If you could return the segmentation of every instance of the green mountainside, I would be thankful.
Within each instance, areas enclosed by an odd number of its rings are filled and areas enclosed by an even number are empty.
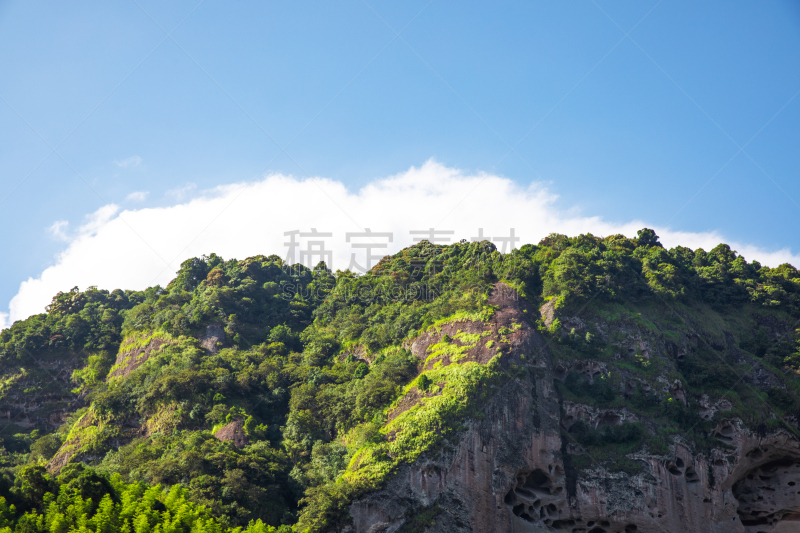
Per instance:
[[[349,523],[349,503],[384,485],[400,466],[444,451],[469,420],[483,416],[481,408],[501,387],[528,372],[524,358],[508,356],[508,340],[523,321],[540,331],[558,374],[557,390],[565,417],[569,406],[625,410],[637,421],[594,426],[579,419],[562,428],[568,477],[599,462],[613,472],[639,473],[638,452],[666,456],[675,439],[699,451],[726,445],[717,428],[722,419],[737,419],[758,433],[783,428],[796,436],[800,409],[800,272],[788,263],[772,269],[746,260],[723,243],[710,251],[662,247],[653,231],[644,229],[637,238],[553,235],[503,255],[489,242],[465,242],[442,247],[424,241],[385,258],[366,275],[286,264],[276,255],[224,260],[214,254],[186,261],[170,285],[138,291],[74,290],[56,295],[46,312],[15,323],[0,333],[0,532],[130,531],[197,532],[227,531],[274,532],[334,530]],[[495,333],[444,329],[460,321],[485,322],[498,312],[491,293],[502,286],[519,296],[521,320]],[[415,339],[439,332],[422,357],[412,354]],[[426,519],[404,531],[423,531]]]

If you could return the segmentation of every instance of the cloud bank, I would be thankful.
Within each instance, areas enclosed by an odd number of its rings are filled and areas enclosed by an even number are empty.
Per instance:
[[[601,236],[619,233],[631,236],[649,223],[637,219],[621,224],[606,222],[601,217],[582,216],[555,208],[556,197],[539,183],[524,188],[507,179],[486,173],[470,174],[429,161],[422,166],[369,184],[357,192],[349,192],[341,182],[320,178],[302,180],[275,174],[256,182],[226,185],[200,193],[194,199],[168,207],[119,210],[117,205],[108,205],[89,215],[79,229],[69,236],[69,245],[39,277],[22,282],[17,295],[10,301],[8,317],[0,312],[0,325],[42,312],[55,293],[77,286],[83,289],[91,285],[110,290],[117,288],[140,290],[155,284],[167,285],[185,259],[214,252],[226,258],[276,254],[285,259],[292,249],[297,261],[317,263],[322,247],[328,253],[333,270],[350,268],[354,253],[357,264],[367,266],[366,255],[379,256],[394,252],[425,236],[411,231],[446,230],[453,234],[434,234],[438,238],[454,241],[482,236],[503,245],[497,238],[509,237],[511,228],[520,239],[516,244],[535,243],[552,231],[572,235],[589,232]],[[689,233],[654,227],[666,247],[681,245],[708,250],[725,241],[749,260],[756,259],[772,267],[785,262],[800,265],[800,257],[787,250],[769,251],[743,243],[730,242],[715,232]],[[393,236],[354,236],[347,233],[365,233],[367,229],[374,233],[389,233]],[[365,245],[385,243],[386,248],[369,250]],[[317,234],[330,233],[331,237],[309,236],[315,229]],[[294,240],[298,247],[286,246]]]

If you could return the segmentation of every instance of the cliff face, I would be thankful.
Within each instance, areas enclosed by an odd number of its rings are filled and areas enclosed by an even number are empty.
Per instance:
[[[600,409],[561,399],[556,382],[565,378],[566,367],[555,362],[551,348],[525,318],[524,306],[511,289],[498,284],[489,302],[499,307],[490,323],[456,324],[462,330],[511,328],[514,323],[522,323],[511,335],[503,354],[505,366],[527,370],[505,384],[483,409],[483,416],[466,423],[466,428],[440,453],[403,466],[385,486],[351,504],[352,530],[356,533],[435,532],[513,532],[566,531],[571,533],[706,532],[778,533],[800,530],[800,442],[785,429],[750,431],[737,419],[723,419],[719,413],[731,408],[724,400],[700,399],[701,418],[719,420],[712,434],[719,444],[701,453],[678,437],[670,441],[668,454],[657,455],[642,449],[627,456],[641,467],[639,473],[611,472],[599,461],[592,461],[590,467],[577,468],[571,463],[582,452],[567,429],[579,419],[596,427],[637,420],[636,415],[625,409]],[[666,348],[646,336],[628,335],[626,340],[651,357],[658,357]],[[601,362],[585,362],[570,367],[591,377],[606,371]],[[680,384],[661,378],[662,387],[679,401],[685,401]],[[415,355],[422,356],[436,339],[420,338],[412,345]],[[674,350],[676,358],[691,350],[692,338],[684,338]],[[766,379],[756,368],[750,380]],[[622,390],[631,388],[630,380],[619,385]]]
[[[159,418],[168,417],[175,409],[175,405],[169,405],[149,420],[132,417],[110,423],[103,423],[92,413],[86,414],[75,426],[64,443],[47,464],[48,471],[56,474],[70,462],[80,461],[89,463],[99,461],[107,450],[116,449],[138,437],[146,437],[159,430]],[[133,335],[124,339],[121,345],[115,362],[108,374],[106,381],[111,382],[123,380],[152,358],[157,356],[167,347],[176,343],[170,335],[161,333],[149,335]],[[219,347],[224,345],[224,331],[218,323],[207,326],[205,334],[199,336],[198,343],[210,353],[216,353]],[[241,448],[247,444],[248,440],[242,428],[243,421],[235,421],[220,429],[215,436],[221,440],[234,442],[236,446]],[[95,430],[99,427],[103,428],[99,431]]]
[[[71,381],[72,372],[81,368],[86,362],[83,354],[65,350],[61,353],[49,354],[26,366],[20,366],[4,374],[3,384],[0,388],[0,427],[7,436],[17,431],[27,432],[35,428],[45,431],[51,431],[60,426],[69,415],[84,404],[82,396],[73,390],[75,386]]]

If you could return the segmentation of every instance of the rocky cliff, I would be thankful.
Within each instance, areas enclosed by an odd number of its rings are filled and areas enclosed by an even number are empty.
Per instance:
[[[234,528],[256,520],[301,532],[569,531],[586,533],[646,531],[732,531],[761,533],[797,530],[798,425],[800,410],[800,271],[788,264],[772,269],[744,259],[724,244],[711,250],[663,249],[652,230],[643,229],[636,238],[553,235],[503,255],[489,242],[461,242],[443,247],[424,241],[383,259],[369,274],[357,275],[286,264],[276,256],[224,260],[215,255],[187,260],[171,284],[138,292],[88,290],[57,294],[46,313],[18,322],[0,333],[1,496],[18,510],[12,521],[22,523],[30,506],[49,514],[45,492],[30,499],[26,487],[48,477],[68,484],[79,467],[103,477],[118,473],[124,481],[185,488],[191,499]]]
[[[84,405],[83,397],[80,390],[76,391],[71,379],[74,371],[82,368],[86,361],[83,354],[64,350],[63,352],[32,360],[26,365],[21,364],[5,374],[0,387],[0,426],[7,439],[17,431],[26,432],[36,428],[45,431],[51,431],[61,425],[73,411]]]
[[[424,361],[429,347],[455,332],[510,331],[502,353],[504,367],[523,369],[501,387],[478,416],[467,421],[464,430],[441,451],[401,467],[384,487],[356,500],[349,509],[353,524],[347,529],[356,533],[435,532],[506,532],[563,531],[572,533],[727,532],[755,533],[800,531],[800,443],[790,429],[765,424],[750,430],[741,420],[724,416],[731,407],[724,398],[703,397],[690,405],[705,422],[711,421],[710,444],[702,447],[677,436],[665,439],[665,448],[656,453],[646,445],[625,456],[636,468],[616,469],[602,458],[596,457],[569,432],[578,421],[595,429],[637,421],[653,434],[653,421],[624,407],[604,409],[567,400],[558,384],[566,379],[568,370],[590,380],[609,373],[610,364],[599,361],[556,361],[557,346],[546,340],[526,317],[530,315],[526,305],[511,288],[497,283],[489,302],[499,309],[489,322],[459,322],[419,337],[412,345],[412,352]],[[588,323],[577,317],[561,317],[574,330],[606,331],[606,342],[626,356],[628,348],[649,360],[664,359],[668,364],[651,381],[623,372],[615,387],[623,398],[642,385],[677,402],[687,403],[681,380],[669,380],[669,370],[704,340],[692,333],[663,337],[630,325],[630,321]],[[756,367],[744,378],[754,386],[769,387],[765,369]],[[467,354],[480,362],[486,343]],[[554,321],[553,309],[542,309],[545,320]]]

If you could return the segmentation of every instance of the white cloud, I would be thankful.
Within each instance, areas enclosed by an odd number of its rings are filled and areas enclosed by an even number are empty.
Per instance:
[[[47,230],[54,238],[65,241],[69,240],[69,238],[65,231],[69,224],[69,222],[64,220],[60,220],[53,223]]]
[[[9,314],[7,313],[0,312],[0,331],[10,326],[9,319]]]
[[[187,198],[190,194],[194,192],[196,188],[196,184],[189,182],[185,186],[173,189],[168,190],[165,194],[179,201]]]
[[[147,196],[149,195],[149,191],[136,191],[131,193],[126,196],[125,201],[140,202],[146,200]]]
[[[129,168],[138,167],[144,160],[139,156],[133,156],[126,159],[120,160],[116,160],[112,161],[119,167],[124,168]]]
[[[525,188],[505,178],[482,173],[471,175],[430,161],[419,167],[372,183],[356,192],[349,192],[341,182],[324,179],[302,180],[275,174],[257,182],[226,185],[202,192],[194,199],[168,207],[117,211],[117,206],[109,205],[88,216],[54,266],[23,282],[10,304],[10,320],[17,320],[42,311],[56,292],[93,285],[108,289],[141,289],[157,283],[164,285],[172,279],[182,260],[214,252],[226,258],[276,254],[286,258],[285,232],[292,230],[330,232],[334,235],[326,240],[326,249],[333,249],[333,269],[347,269],[353,251],[363,265],[364,250],[352,249],[353,239],[347,244],[345,234],[369,228],[374,232],[393,232],[394,239],[385,253],[394,252],[413,243],[409,230],[454,230],[453,241],[476,236],[480,227],[486,237],[507,236],[513,227],[523,243],[536,243],[552,231],[572,235],[589,232],[599,236],[620,233],[631,236],[649,223],[638,220],[618,224],[557,209],[554,203],[557,197],[537,183]],[[731,242],[716,232],[689,233],[654,227],[666,247],[681,245],[709,250],[720,242],[728,242],[749,260],[758,259],[771,267],[787,261],[799,266],[800,257],[787,249],[769,252],[752,245]],[[312,239],[300,238],[304,250]]]

